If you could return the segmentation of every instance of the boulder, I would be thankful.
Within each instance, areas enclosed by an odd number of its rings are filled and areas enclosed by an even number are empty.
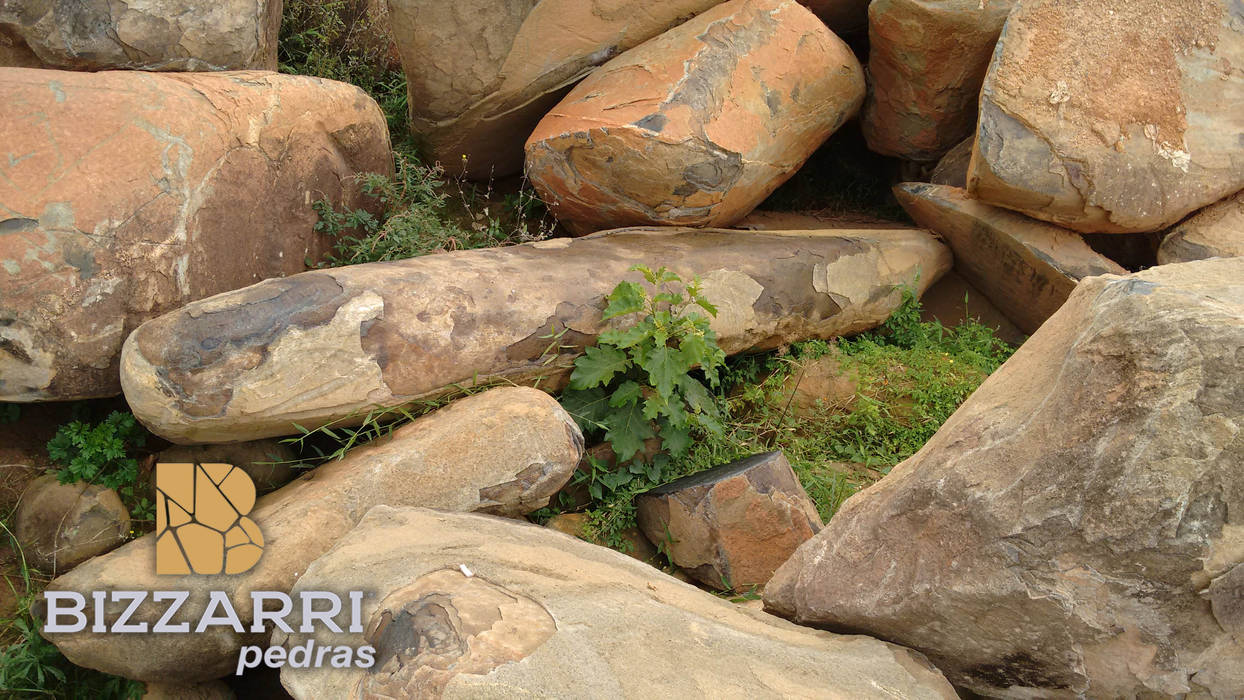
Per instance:
[[[240,467],[248,475],[260,494],[272,491],[291,481],[297,475],[294,465],[298,463],[298,456],[290,445],[275,439],[266,439],[247,442],[189,446],[175,445],[160,452],[156,461],[162,463],[222,463]]]
[[[999,35],[1015,0],[876,0],[868,6],[870,47],[868,64],[869,92],[861,116],[862,130],[871,151],[915,161],[934,162],[974,131],[977,115],[977,100]]]
[[[147,683],[141,700],[235,700],[236,696],[227,684],[221,681],[212,681],[206,683],[191,685],[152,683]]]
[[[868,12],[869,0],[800,0],[800,3],[809,9],[830,29],[837,35],[852,34],[866,29],[868,24]]]
[[[1244,328],[1244,257],[1163,266],[1128,276],[1106,275],[1085,279],[1059,311],[960,407],[923,449],[876,484],[849,499],[817,537],[805,544],[775,575],[765,592],[766,609],[806,624],[867,633],[921,650],[957,685],[988,697],[1244,697],[1244,631],[1238,609],[1244,558]]]
[[[485,516],[444,513],[422,509],[377,507],[331,551],[312,563],[294,591],[374,591],[360,603],[363,632],[334,634],[318,624],[316,633],[273,634],[272,643],[290,649],[307,644],[375,647],[377,663],[369,670],[354,668],[282,669],[282,682],[295,698],[398,697],[510,697],[519,689],[531,697],[699,697],[726,694],[749,697],[953,698],[955,693],[940,674],[915,653],[874,639],[803,629],[779,619],[739,607],[683,583],[626,556],[544,528]]]
[[[1244,256],[1244,190],[1235,195],[1208,207],[1182,222],[1168,233],[1163,240],[1157,254],[1159,264],[1182,262],[1218,257],[1229,257]]]
[[[180,74],[129,72],[83,73],[12,68],[0,70],[0,122],[7,154],[0,162],[0,401],[42,401],[118,395],[118,365],[122,341],[139,323],[192,301],[268,278],[297,273],[329,247],[332,239],[312,229],[318,218],[309,203],[320,198],[362,207],[362,199],[351,177],[358,171],[392,169],[385,119],[375,102],[354,86],[319,79],[259,72]]]
[[[974,143],[974,137],[968,137],[952,148],[939,160],[930,175],[929,181],[934,184],[963,188],[967,188],[967,180]]]
[[[635,502],[638,525],[648,539],[660,547],[672,561],[702,583],[718,590],[740,592],[765,585],[778,567],[782,565],[799,546],[821,530],[822,520],[783,453],[772,452],[748,457],[670,482],[636,497]]]
[[[509,247],[440,254],[398,262],[349,266],[270,281],[192,304],[142,326],[128,337],[122,359],[125,394],[136,416],[157,434],[177,442],[222,442],[289,434],[295,421],[308,429],[354,415],[375,405],[394,406],[469,385],[501,380],[558,389],[568,375],[572,360],[607,326],[601,320],[606,295],[622,280],[643,281],[632,265],[667,266],[687,280],[701,276],[706,297],[720,308],[712,326],[727,353],[774,348],[796,340],[855,332],[880,324],[901,301],[896,286],[917,280],[922,291],[949,267],[949,252],[925,231],[836,231],[772,233],[631,228],[580,239],[558,239]]]
[[[1031,334],[1063,304],[1080,279],[1099,274],[1126,274],[1126,270],[1093,250],[1076,233],[977,201],[963,189],[923,183],[905,183],[895,187],[894,192],[900,203],[918,224],[939,233],[954,251],[956,270],[983,292],[1024,332]]]
[[[728,226],[745,216],[792,175],[823,142],[858,110],[864,94],[864,75],[852,51],[796,0],[731,0],[606,63],[577,86],[539,124],[526,143],[526,175],[562,224],[578,235],[610,227],[637,225]]]
[[[1164,0],[1024,0],[1009,17],[981,93],[978,129],[968,187],[980,199],[1088,234],[1158,231],[1244,187],[1244,73],[1236,67],[1244,64],[1244,17],[1236,0],[1189,0],[1172,5]]]
[[[563,97],[570,87],[605,62],[721,2],[717,0],[666,0],[659,2],[640,0],[467,0],[449,3],[438,0],[388,0],[390,28],[407,74],[411,130],[420,138],[426,159],[441,162],[451,175],[463,174],[474,180],[517,174],[523,167],[522,144],[545,113]]]
[[[15,59],[19,53],[37,57],[39,64],[26,60],[9,60],[0,40],[0,65],[84,70],[207,71],[256,69],[277,70],[277,42],[283,3],[279,0],[223,0],[207,3],[184,0],[131,0],[119,3],[106,0],[23,0],[0,4],[0,34],[8,33]]]
[[[542,507],[571,476],[583,452],[583,439],[573,420],[550,396],[532,388],[506,387],[465,398],[394,431],[389,437],[349,452],[342,460],[326,463],[279,490],[261,498],[249,515],[262,534],[264,550],[255,567],[237,575],[156,575],[156,539],[149,534],[106,556],[97,558],[50,583],[49,590],[186,590],[191,594],[173,622],[197,621],[207,606],[210,591],[226,591],[244,625],[252,620],[251,591],[289,591],[306,567],[353,527],[372,505],[412,505],[520,516]],[[200,634],[62,634],[46,635],[75,664],[139,680],[182,683],[206,681],[234,671],[241,646],[262,643],[262,635],[240,634],[227,627],[213,627]],[[165,605],[146,601],[134,615],[133,622],[155,623]],[[126,604],[108,602],[108,617],[112,620]]]
[[[35,568],[54,575],[66,572],[87,560],[115,549],[125,542],[130,533],[131,522],[129,513],[116,491],[102,486],[80,482],[60,484],[55,475],[47,474],[32,481],[24,493],[13,517],[13,535],[20,546],[24,560]]]

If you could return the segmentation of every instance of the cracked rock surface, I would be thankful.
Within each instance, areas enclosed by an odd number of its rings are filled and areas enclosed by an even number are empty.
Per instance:
[[[1179,224],[1165,236],[1158,251],[1158,264],[1164,264],[1220,257],[1244,256],[1244,190],[1237,194],[1202,210]]]

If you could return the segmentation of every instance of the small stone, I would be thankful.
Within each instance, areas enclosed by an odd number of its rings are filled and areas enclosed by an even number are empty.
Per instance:
[[[656,561],[658,554],[657,550],[638,528],[633,527],[625,529],[618,534],[625,548],[618,550],[638,560],[651,564]],[[559,531],[585,541],[604,546],[604,544],[588,537],[585,528],[587,524],[587,516],[582,513],[562,513],[551,518],[544,524],[547,528]]]
[[[62,484],[50,473],[34,480],[25,491],[14,517],[14,533],[27,562],[36,568],[55,575],[66,572],[88,559],[110,551],[121,545],[129,535],[131,523],[129,514],[116,492],[101,486],[81,482]]]

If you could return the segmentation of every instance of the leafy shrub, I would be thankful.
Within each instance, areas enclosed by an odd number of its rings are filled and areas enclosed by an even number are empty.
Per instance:
[[[60,427],[46,446],[51,461],[61,467],[56,473],[59,483],[88,482],[116,490],[135,518],[140,520],[151,516],[152,508],[149,500],[139,487],[139,467],[133,451],[145,445],[148,433],[131,414],[114,411],[100,423],[92,425],[82,421],[74,421]]]

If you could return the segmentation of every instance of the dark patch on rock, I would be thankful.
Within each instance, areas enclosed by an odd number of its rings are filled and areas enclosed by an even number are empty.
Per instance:
[[[694,186],[697,190],[713,192],[724,192],[734,186],[743,171],[742,157],[737,153],[726,153],[721,157],[699,162],[685,168],[682,174],[684,180]]]
[[[1070,682],[1062,677],[1025,652],[1017,652],[1008,655],[997,663],[977,665],[967,670],[968,675],[979,679],[990,686],[1000,689],[1006,689],[1012,687],[1025,687],[1049,689],[1067,689],[1071,687]]]
[[[15,342],[7,338],[0,338],[0,352],[5,352],[15,358],[24,363],[29,364],[32,360],[28,353],[19,345]]]
[[[667,123],[667,119],[662,113],[653,113],[633,123],[636,126],[659,134],[664,128]]]
[[[24,218],[11,218],[0,221],[0,235],[29,231],[35,230],[38,226],[38,221],[34,219]]]

